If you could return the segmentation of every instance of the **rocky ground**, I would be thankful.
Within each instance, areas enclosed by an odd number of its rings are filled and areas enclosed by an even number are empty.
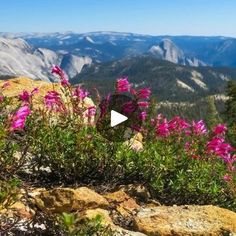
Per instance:
[[[27,191],[22,190],[20,200],[16,202],[7,210],[0,210],[1,217],[7,216],[8,220],[18,219],[14,227],[18,229],[18,233],[24,235],[26,230],[24,226],[34,222],[33,228],[37,227],[43,236],[46,231],[48,226],[38,220],[38,222],[34,220],[37,215],[45,213],[52,214],[67,212],[68,213],[73,212],[85,218],[91,219],[98,215],[102,215],[102,224],[109,226],[113,231],[115,235],[139,236],[146,235],[177,235],[181,236],[192,235],[236,235],[236,213],[225,209],[210,205],[202,206],[193,205],[177,206],[162,206],[157,202],[151,200],[150,195],[144,186],[138,185],[130,185],[128,186],[121,186],[117,191],[103,194],[99,194],[92,189],[86,187],[72,188],[55,188],[51,189],[37,188],[31,189]]]

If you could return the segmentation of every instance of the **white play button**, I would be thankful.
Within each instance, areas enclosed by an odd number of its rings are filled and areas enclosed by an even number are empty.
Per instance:
[[[111,110],[111,124],[110,122],[111,127],[113,127],[127,120],[128,118],[125,116],[113,110]]]

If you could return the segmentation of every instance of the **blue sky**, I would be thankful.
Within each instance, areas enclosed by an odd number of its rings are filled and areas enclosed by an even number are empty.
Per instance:
[[[0,5],[0,32],[47,32],[70,31],[80,32],[101,31],[115,31],[141,33],[145,34],[160,35],[166,34],[173,35],[220,35],[236,37],[236,0],[1,0]]]

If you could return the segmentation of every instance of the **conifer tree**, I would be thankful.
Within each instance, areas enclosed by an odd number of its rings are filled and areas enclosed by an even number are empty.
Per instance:
[[[209,96],[206,98],[207,106],[206,121],[209,128],[211,128],[215,126],[216,125],[221,122],[221,120],[215,104],[215,100],[213,96]]]
[[[227,96],[229,97],[226,103],[225,111],[224,113],[225,117],[225,121],[228,125],[229,130],[228,131],[228,137],[233,145],[236,147],[236,82],[232,81],[231,80],[228,84],[227,89]]]

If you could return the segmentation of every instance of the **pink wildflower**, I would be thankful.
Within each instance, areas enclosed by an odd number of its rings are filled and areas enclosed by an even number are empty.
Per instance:
[[[26,119],[24,118],[20,118],[15,120],[14,120],[11,125],[11,131],[15,130],[22,129],[24,128]]]
[[[142,102],[138,102],[138,106],[142,108],[148,108],[149,104],[149,103],[145,101],[140,101]]]
[[[151,121],[151,125],[154,126],[155,126],[160,123],[160,121],[164,119],[163,115],[161,114],[159,114],[155,117],[157,118],[152,118]]]
[[[189,151],[191,146],[190,142],[186,142],[184,146],[185,150],[188,151]]]
[[[236,163],[236,155],[234,155],[228,154],[229,155],[225,155],[223,158],[223,159],[225,162],[226,163],[229,165],[233,165],[234,163],[235,161]]]
[[[189,124],[184,120],[177,116],[175,117],[171,120],[169,122],[169,128],[172,132],[172,130],[174,131],[181,132],[181,131],[186,129],[190,127],[190,124]]]
[[[68,87],[70,85],[69,80],[65,79],[62,79],[61,81],[61,85],[64,87]]]
[[[34,88],[29,94],[29,92],[25,90],[20,93],[19,95],[19,99],[23,101],[24,102],[29,103],[30,101],[30,100],[34,94],[38,93],[39,89],[38,88]]]
[[[236,170],[236,166],[233,164],[236,163],[236,155],[232,155],[234,156],[229,156],[231,157],[227,160],[225,160],[225,161],[227,165],[228,170],[231,172],[235,172]]]
[[[186,136],[190,136],[191,134],[191,130],[188,129],[184,131],[184,132]]]
[[[92,117],[96,114],[96,107],[95,106],[91,106],[89,107],[88,107],[87,111],[86,116],[91,118]]]
[[[170,133],[169,129],[169,125],[166,119],[163,121],[163,123],[157,125],[156,130],[157,135],[163,137],[167,137]]]
[[[142,112],[138,115],[138,118],[142,121],[146,120],[147,114],[148,113],[144,111]]]
[[[51,72],[51,73],[55,74],[59,76],[61,81],[61,85],[64,87],[66,87],[70,85],[69,81],[66,77],[66,75],[62,69],[58,66],[53,66]]]
[[[230,144],[224,142],[225,140],[223,138],[215,137],[207,143],[207,151],[216,155],[223,159],[226,163],[227,162],[228,156],[230,153],[230,152],[234,150]]]
[[[234,150],[233,148],[230,144],[226,143],[223,143],[219,145],[218,150],[217,149],[215,153],[219,156],[224,160],[225,158],[230,152]]]
[[[139,90],[138,89],[137,97],[138,95],[138,99],[149,99],[151,92],[152,91],[148,88],[144,88]]]
[[[136,105],[131,101],[124,103],[124,106],[123,104],[122,110],[125,114],[129,114],[133,113],[136,109]]]
[[[47,108],[49,108],[56,111],[60,111],[63,105],[63,102],[62,101],[59,93],[55,91],[49,91],[44,98],[45,106],[46,104]]]
[[[227,129],[226,125],[222,124],[219,124],[213,128],[213,133],[216,135],[224,135],[227,130]]]
[[[204,120],[201,120],[197,122],[193,121],[192,123],[193,133],[196,135],[202,135],[207,133],[207,130],[205,125],[203,121]]]
[[[64,77],[64,73],[62,69],[58,66],[53,66],[51,72],[52,74],[56,74],[56,75],[60,76],[61,79],[65,78]]]
[[[101,100],[103,101],[99,104],[100,112],[100,117],[102,117],[106,114],[108,106],[109,106],[110,96],[110,94],[109,94],[104,98],[106,99]]]
[[[31,112],[28,106],[29,105],[24,105],[23,107],[19,108],[15,114],[14,115],[12,119],[11,127],[10,130],[12,131],[20,129],[23,129],[25,125],[26,120],[28,116]]]
[[[130,90],[131,85],[130,84],[127,77],[123,77],[123,78],[118,79],[116,85],[116,91],[120,93],[121,92],[129,92]]]
[[[20,101],[21,100],[25,102],[29,102],[30,101],[30,97],[31,97],[29,92],[25,90],[23,91],[19,94]]]
[[[27,117],[31,112],[28,105],[23,105],[25,106],[20,107],[15,114],[15,118],[17,118],[17,119],[21,117]]]
[[[84,90],[79,86],[75,88],[74,92],[74,96],[78,98],[80,100],[82,100],[89,95],[88,91]]]
[[[223,176],[223,180],[226,182],[228,182],[232,181],[232,176],[228,175],[230,174],[226,174]]]
[[[225,141],[223,140],[225,139],[221,138],[215,137],[217,138],[214,138],[207,143],[207,151],[209,152],[216,153],[219,149],[220,145]]]

